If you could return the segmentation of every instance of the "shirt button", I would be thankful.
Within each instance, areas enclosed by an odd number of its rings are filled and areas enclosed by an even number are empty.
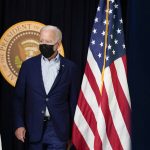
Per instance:
[[[46,98],[46,101],[49,101],[49,98]]]
[[[40,112],[43,114],[46,112],[43,110]]]

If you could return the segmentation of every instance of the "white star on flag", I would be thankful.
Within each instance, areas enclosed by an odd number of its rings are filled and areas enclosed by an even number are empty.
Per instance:
[[[123,46],[123,49],[127,48],[126,47],[124,43],[122,46]]]
[[[98,18],[95,18],[95,23],[99,22],[98,21]]]
[[[118,5],[116,4],[113,6],[117,9],[118,9]]]
[[[93,29],[93,33],[96,34],[97,32],[97,30],[95,29]]]
[[[95,40],[92,40],[91,44],[94,45],[95,45]]]
[[[98,56],[100,59],[102,54],[100,53],[99,53]]]
[[[108,48],[108,50],[111,49],[111,45],[109,43]]]
[[[121,31],[118,27],[117,33],[120,34],[121,34]]]
[[[104,36],[105,35],[105,31],[104,30],[101,34]]]
[[[118,44],[118,40],[114,39],[116,40],[114,40],[115,44]]]
[[[102,43],[101,41],[100,46],[103,47],[103,42]]]

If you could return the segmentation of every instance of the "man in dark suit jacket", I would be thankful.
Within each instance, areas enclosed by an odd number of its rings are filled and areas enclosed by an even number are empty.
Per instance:
[[[57,50],[61,42],[62,36],[61,31],[57,27],[53,26],[46,26],[41,29],[40,34],[40,41],[39,48],[41,52],[41,55],[36,56],[25,61],[24,61],[20,70],[18,78],[15,89],[15,93],[13,110],[14,114],[15,133],[16,137],[23,142],[28,134],[29,145],[28,150],[42,150],[46,147],[46,150],[57,149],[65,150],[68,141],[71,137],[71,131],[74,114],[77,101],[79,86],[78,70],[75,64],[67,59],[59,55]]]

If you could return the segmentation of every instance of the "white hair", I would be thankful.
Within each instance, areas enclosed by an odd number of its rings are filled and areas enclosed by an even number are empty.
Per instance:
[[[55,31],[56,35],[57,41],[61,42],[62,38],[62,33],[60,29],[58,27],[50,25],[45,25],[47,26],[42,27],[40,31],[40,32],[43,31],[47,30],[51,30]]]

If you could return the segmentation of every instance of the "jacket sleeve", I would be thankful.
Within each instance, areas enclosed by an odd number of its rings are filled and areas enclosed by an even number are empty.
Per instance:
[[[24,114],[25,96],[26,80],[26,68],[25,63],[23,63],[21,68],[19,72],[18,78],[16,84],[14,93],[13,110],[13,115],[14,125],[14,129],[16,129],[20,127],[24,127],[25,126],[24,123]]]

